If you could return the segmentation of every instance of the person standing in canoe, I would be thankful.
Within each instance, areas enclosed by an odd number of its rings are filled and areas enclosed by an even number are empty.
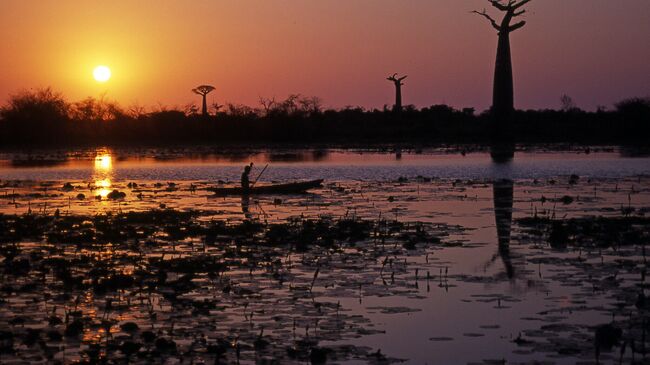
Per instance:
[[[244,170],[241,176],[241,186],[244,194],[248,194],[250,187],[250,175],[253,165],[252,161],[249,165],[245,166]]]

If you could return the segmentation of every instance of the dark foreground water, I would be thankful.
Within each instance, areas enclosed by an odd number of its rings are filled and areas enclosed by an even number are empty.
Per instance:
[[[103,150],[0,155],[0,209],[4,233],[0,258],[3,268],[0,298],[1,361],[7,363],[108,359],[113,362],[214,363],[261,363],[275,359],[282,363],[389,363],[401,361],[416,364],[514,363],[646,363],[648,312],[645,247],[648,241],[650,198],[650,157],[629,157],[615,149],[580,151],[518,151],[510,162],[495,162],[488,152],[427,150],[415,152],[298,150],[225,153],[185,150],[124,151]],[[243,164],[255,161],[254,176],[269,162],[261,182],[325,178],[325,185],[303,196],[213,197],[205,187],[236,184]],[[126,194],[122,199],[109,199],[114,189]]]

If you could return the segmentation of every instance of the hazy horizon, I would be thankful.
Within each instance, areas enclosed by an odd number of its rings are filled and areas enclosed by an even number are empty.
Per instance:
[[[26,1],[4,0],[0,6],[0,33],[2,37],[0,64],[0,102],[5,103],[9,95],[24,89],[50,86],[72,100],[103,94],[125,106],[131,104],[180,106],[201,100],[189,90],[202,83],[217,87],[207,100],[256,105],[260,96],[281,99],[292,93],[321,97],[326,107],[343,107],[347,105],[379,108],[393,103],[393,86],[384,78],[396,72],[409,75],[403,90],[404,103],[421,107],[440,103],[483,110],[491,104],[492,80],[497,37],[493,28],[470,10],[491,10],[486,0],[393,1],[389,0],[363,0],[318,2],[246,0],[238,1],[196,1],[191,4],[169,1],[112,2],[86,1]],[[569,94],[580,108],[591,110],[632,96],[650,96],[650,3],[646,0],[609,1],[605,0],[537,0],[528,4],[527,26],[512,35],[516,106],[521,109],[559,108],[561,95]],[[92,69],[99,64],[110,66],[114,76],[103,85],[92,79]]]

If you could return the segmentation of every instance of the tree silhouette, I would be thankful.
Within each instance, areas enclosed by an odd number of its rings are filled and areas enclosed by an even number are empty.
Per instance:
[[[216,88],[210,85],[201,85],[191,90],[195,93],[202,96],[202,114],[203,116],[207,116],[208,114],[206,97],[209,93],[215,89]]]
[[[561,110],[564,112],[573,112],[577,110],[578,110],[578,108],[572,97],[566,94],[565,94],[560,97],[561,106]]]
[[[219,113],[225,106],[226,105],[221,104],[218,102],[213,102],[211,106],[215,113],[215,115]]]
[[[396,99],[393,111],[397,112],[401,112],[402,108],[402,101],[401,88],[404,84],[401,82],[409,76],[404,76],[400,78],[397,78],[397,73],[396,73],[386,79],[394,83],[396,91]]]
[[[532,0],[486,0],[494,7],[505,14],[500,24],[484,10],[482,12],[474,11],[475,13],[485,17],[498,32],[498,44],[495,69],[492,112],[496,117],[506,119],[510,117],[514,110],[514,95],[511,54],[510,45],[510,33],[523,27],[527,22],[521,21],[511,24],[514,18],[518,17],[526,13],[526,10],[519,10]]]

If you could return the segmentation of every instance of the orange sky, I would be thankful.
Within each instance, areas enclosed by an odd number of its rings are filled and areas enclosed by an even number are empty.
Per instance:
[[[357,105],[380,108],[393,102],[393,86],[384,78],[395,72],[409,74],[403,93],[405,102],[423,106],[444,102],[457,107],[474,106],[481,110],[489,106],[497,35],[483,19],[468,12],[489,7],[486,0],[239,0],[147,1],[0,0],[0,102],[4,103],[10,94],[24,88],[51,86],[73,100],[104,94],[126,106],[135,102],[148,106],[163,104],[177,107],[200,99],[189,91],[198,84],[209,83],[217,87],[208,100],[256,105],[259,96],[285,97],[289,92],[320,96],[327,106]],[[526,20],[530,23],[512,36],[517,102],[519,108],[558,107],[560,95],[570,94],[581,108],[592,109],[599,105],[608,105],[627,96],[650,96],[650,0],[532,0]],[[100,63],[111,67],[114,77],[104,85],[92,80],[92,69]]]

